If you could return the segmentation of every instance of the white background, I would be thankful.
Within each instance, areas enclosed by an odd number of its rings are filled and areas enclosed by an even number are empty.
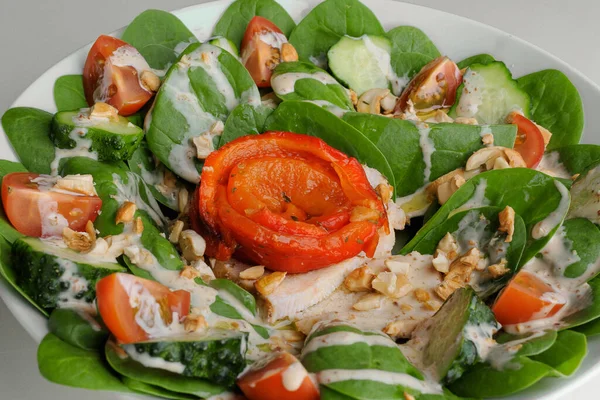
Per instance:
[[[85,0],[0,0],[0,115],[4,112],[22,91],[48,68],[76,49],[94,40],[100,34],[110,32],[124,26],[140,12],[148,8],[171,10],[203,2],[202,0],[110,0],[95,1]],[[593,0],[413,0],[408,2],[431,7],[463,16],[494,26],[530,42],[558,56],[600,85],[600,25],[597,20],[600,13],[600,1]],[[38,373],[36,359],[36,344],[21,327],[0,300],[0,400],[31,400],[35,399],[56,400],[79,396],[88,400],[110,399],[111,395],[64,388],[46,382]],[[597,378],[570,395],[569,399],[585,400],[598,398],[600,383]]]

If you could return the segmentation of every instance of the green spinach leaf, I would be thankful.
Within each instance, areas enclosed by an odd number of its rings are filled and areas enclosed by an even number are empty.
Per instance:
[[[253,295],[243,289],[232,281],[225,279],[215,279],[210,281],[210,286],[218,290],[225,291],[252,313],[252,315],[256,315],[256,301]]]
[[[397,196],[404,196],[414,193],[426,183],[465,165],[472,153],[483,147],[481,136],[483,129],[489,129],[494,135],[495,145],[513,148],[517,128],[511,125],[496,125],[484,128],[477,126],[454,124],[431,124],[428,130],[420,129],[409,121],[362,113],[346,113],[342,119],[361,132],[382,152],[390,164],[396,185]],[[435,150],[427,158],[429,162],[429,178],[425,177],[427,164],[421,142],[426,139],[431,140]]]
[[[88,104],[85,97],[83,86],[83,79],[82,75],[65,75],[58,78],[55,83],[53,92],[54,96],[54,100],[58,111],[70,111],[88,107]]]
[[[57,308],[52,311],[48,323],[50,332],[66,343],[81,349],[90,350],[102,349],[108,339],[109,333],[100,323],[97,319],[92,316],[83,314],[85,312],[72,309],[65,309]]]
[[[133,379],[126,377],[122,377],[121,379],[124,384],[130,389],[135,392],[146,394],[163,398],[171,399],[176,400],[191,400],[198,399],[198,397],[193,395],[189,395],[175,392],[167,390],[158,386],[152,385]]]
[[[392,186],[396,187],[394,176],[390,165],[381,151],[368,139],[360,132],[328,111],[312,103],[293,101],[285,101],[268,118],[264,128],[268,131],[272,130],[289,131],[319,137],[332,146],[350,156],[357,158],[360,162],[378,170],[386,177]]]
[[[19,157],[20,160],[27,170],[34,173],[47,174],[51,174],[51,164],[55,158],[55,147],[49,137],[50,128],[52,119],[52,114],[35,108],[19,107],[7,110],[2,117],[2,125],[13,148]]]
[[[110,369],[101,353],[94,351],[81,349],[61,341],[55,334],[48,333],[38,347],[37,357],[38,365],[41,375],[49,381],[63,385],[94,390],[103,390],[123,392],[131,392],[121,381],[118,376]]]
[[[558,333],[555,343],[547,350],[531,357],[532,360],[543,363],[551,367],[557,372],[559,376],[570,376],[577,370],[587,353],[587,343],[586,336],[582,333],[566,330]]]
[[[496,337],[496,342],[504,346],[503,351],[507,352],[515,346],[519,346],[519,348],[513,355],[514,357],[521,356],[528,356],[540,354],[549,349],[555,342],[557,338],[557,331],[549,330],[544,333],[536,333],[521,335],[514,335],[503,332]]]
[[[260,16],[265,18],[272,22],[288,37],[296,25],[293,20],[284,8],[274,0],[236,0],[228,7],[215,26],[213,30],[213,36],[222,36],[228,38],[239,48],[244,34],[251,19],[256,16]]]
[[[585,308],[563,318],[561,328],[566,329],[577,327],[592,322],[590,321],[598,322],[598,318],[600,318],[600,276],[597,276],[587,282],[591,289],[591,303]]]
[[[159,387],[173,392],[194,395],[203,398],[207,398],[225,391],[225,388],[202,379],[190,377],[160,369],[146,367],[129,357],[122,358],[120,354],[122,350],[116,349],[116,345],[110,341],[105,345],[105,355],[108,362],[115,371],[124,376],[141,382]]]
[[[244,318],[240,312],[233,306],[228,303],[221,296],[217,296],[214,302],[210,306],[211,311],[216,314],[227,318],[232,319],[244,320]],[[259,335],[265,339],[268,339],[270,336],[269,331],[264,327],[260,325],[251,324],[253,328]],[[199,278],[197,278],[196,281],[197,283]]]
[[[220,137],[219,147],[238,138],[249,135],[263,133],[265,124],[268,117],[275,110],[272,108],[260,105],[255,107],[255,106],[248,104],[240,104],[233,110],[225,122],[223,134]]]
[[[457,65],[459,69],[463,69],[468,67],[472,65],[473,64],[481,64],[486,65],[496,61],[494,57],[488,54],[479,54],[467,58],[459,62]]]
[[[123,33],[122,39],[137,49],[144,57],[151,67],[160,70],[168,68],[175,61],[179,55],[189,44],[197,42],[197,40],[193,33],[175,16],[168,12],[159,10],[146,10],[136,17],[127,27]]]
[[[555,70],[544,70],[521,77],[517,81],[519,86],[531,96],[531,116],[534,121],[550,131],[553,135],[547,147],[547,150],[552,150],[560,147],[579,143],[583,131],[584,121],[584,114],[582,101],[577,89],[562,72]]]
[[[395,74],[401,77],[410,78],[415,75],[429,62],[440,55],[438,50],[425,33],[416,27],[408,26],[399,26],[389,31],[386,35],[392,43],[391,60],[391,64]]]
[[[565,231],[566,239],[571,242],[571,250],[575,252],[579,260],[574,263],[567,266],[560,266],[564,271],[564,275],[568,278],[577,278],[583,275],[589,280],[600,272],[600,231],[596,225],[587,219],[583,218],[567,219],[563,225]]]
[[[327,0],[312,9],[292,32],[289,38],[290,43],[295,47],[302,61],[310,61],[322,68],[325,68],[327,51],[343,36],[359,37],[366,34],[371,35],[384,36],[385,32],[377,18],[369,8],[357,0]]]
[[[576,144],[574,145],[570,145],[558,148],[554,152],[558,153],[558,160],[566,169],[571,175],[580,174],[584,172],[591,167],[599,163],[600,163],[600,145],[584,144]],[[546,157],[551,156],[552,152],[544,156]]]

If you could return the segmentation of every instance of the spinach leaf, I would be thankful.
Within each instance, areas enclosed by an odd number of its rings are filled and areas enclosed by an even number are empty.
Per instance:
[[[10,243],[12,243],[17,239],[25,236],[13,227],[4,211],[1,200],[0,201],[0,235]],[[28,172],[23,165],[19,163],[6,160],[0,160],[0,186],[4,176],[10,173],[17,172]]]
[[[49,331],[66,343],[81,349],[90,350],[102,349],[108,339],[109,333],[100,323],[97,319],[92,316],[83,314],[85,312],[72,309],[65,309],[57,308],[52,311],[48,323]]]
[[[252,315],[256,315],[256,301],[253,295],[243,289],[232,281],[225,279],[215,279],[210,281],[210,286],[215,289],[223,291],[227,293],[232,296],[235,300],[239,301],[242,305],[252,313]]]
[[[499,221],[498,214],[503,208],[495,207],[484,207],[482,208],[475,208],[455,213],[442,223],[430,230],[416,246],[413,250],[423,254],[434,254],[438,244],[447,233],[451,233],[457,240],[461,248],[467,249],[475,246],[489,259],[489,265],[497,264],[503,259],[507,260],[507,268],[511,271],[496,280],[482,272],[477,282],[472,284],[474,290],[482,297],[489,296],[502,287],[518,269],[519,263],[527,238],[527,231],[522,218],[517,214],[515,215],[514,232],[513,239],[508,246],[504,245],[505,234],[498,234]],[[475,245],[470,244],[471,239],[475,241]]]
[[[361,132],[382,152],[390,164],[395,179],[397,196],[404,196],[414,193],[426,183],[465,165],[472,153],[483,147],[481,133],[484,128],[478,126],[455,124],[430,124],[429,130],[422,130],[409,121],[362,113],[346,113],[342,119]],[[513,148],[517,128],[511,125],[495,125],[488,128],[494,135],[495,145]],[[429,179],[425,176],[426,170],[425,158],[421,143],[424,137],[429,139],[433,144],[435,149],[430,157]]]
[[[274,0],[236,0],[228,7],[215,26],[213,30],[213,36],[222,36],[228,38],[239,48],[246,29],[251,19],[255,16],[260,16],[265,18],[272,22],[288,37],[296,25],[293,20],[284,8]]]
[[[586,279],[590,279],[600,272],[600,231],[596,225],[587,219],[583,218],[567,219],[563,225],[565,231],[566,239],[572,243],[571,250],[575,252],[579,261],[567,266],[560,266],[564,271],[564,276],[568,278],[577,278],[585,274]]]
[[[52,114],[35,108],[19,107],[7,110],[2,117],[2,125],[11,144],[25,168],[32,173],[51,174],[51,164],[55,158],[55,147],[49,137],[50,128],[52,119]]]
[[[521,77],[517,81],[519,86],[531,96],[531,116],[534,121],[550,131],[553,135],[546,150],[552,150],[560,147],[579,143],[583,131],[584,121],[584,114],[582,101],[576,87],[570,81],[562,72],[555,70],[544,70]]]
[[[391,64],[395,74],[401,77],[410,78],[420,71],[427,63],[440,56],[439,51],[426,34],[416,27],[408,26],[399,26],[389,31],[386,35],[392,43],[391,60]]]
[[[49,316],[48,312],[43,308],[37,305],[35,301],[16,284],[16,275],[14,267],[12,264],[11,249],[11,245],[4,238],[0,237],[0,276],[17,292],[38,310],[46,317]]]
[[[349,91],[325,71],[310,63],[302,62],[286,62],[278,65],[275,69],[271,81],[274,92],[283,101],[291,100],[308,101],[332,109],[331,111],[337,114],[334,110],[339,110],[340,114],[346,111],[354,111],[354,107],[351,100]]]
[[[324,69],[326,62],[326,53],[343,36],[359,37],[366,34],[371,35],[384,36],[385,32],[377,18],[369,8],[356,0],[326,0],[311,10],[292,32],[289,38],[290,43],[295,47],[301,60],[310,61]]]
[[[357,158],[360,162],[376,169],[384,175],[392,186],[396,187],[394,176],[390,165],[381,151],[368,139],[360,132],[328,111],[312,103],[293,101],[285,101],[269,117],[265,125],[265,131],[274,130],[287,131],[305,134],[321,138],[328,144],[350,156]]]
[[[130,259],[127,256],[123,255],[122,257],[122,261],[132,274],[145,279],[152,280],[156,281],[156,279],[147,271],[139,267],[132,263]]]
[[[569,202],[569,193],[562,183],[545,174],[534,170],[521,168],[485,172],[470,179],[456,192],[452,196],[421,229],[417,235],[403,248],[402,253],[407,254],[414,249],[427,233],[443,222],[452,214],[462,210],[486,206],[504,207],[511,206],[517,214],[523,218],[528,234],[527,242],[519,265],[523,265],[543,248],[561,224],[566,212],[565,202]],[[548,224],[558,221],[554,227],[546,227],[549,231],[547,235],[534,240],[531,233],[535,225],[549,216],[553,213],[553,217],[548,220]],[[506,187],[506,182],[511,182],[510,186]]]
[[[219,147],[238,138],[249,135],[263,133],[265,124],[268,117],[275,109],[260,105],[255,107],[255,106],[248,104],[240,104],[233,110],[227,119],[224,126],[224,130],[220,138]]]
[[[234,307],[227,302],[221,297],[217,296],[214,302],[210,306],[211,311],[216,314],[227,318],[232,319],[244,320],[244,318],[240,312]],[[268,339],[270,336],[269,331],[263,326],[254,324],[250,324],[253,328],[259,335],[265,339]],[[198,284],[198,277],[196,281]]]
[[[553,151],[558,153],[559,161],[567,170],[571,175],[581,174],[594,165],[600,162],[600,145],[584,144],[575,144],[561,147]],[[552,152],[549,154],[544,155],[548,157]]]
[[[514,354],[513,357],[522,356],[528,356],[540,354],[549,349],[555,342],[557,338],[557,331],[549,330],[544,333],[539,334],[535,333],[522,335],[514,335],[504,332],[500,333],[496,338],[497,343],[504,346],[504,351],[508,351],[515,346],[521,346]]]
[[[150,190],[154,198],[161,204],[175,211],[179,211],[178,197],[178,193],[184,189],[188,190],[185,183],[179,179],[160,162],[156,163],[152,153],[149,149],[146,141],[142,141],[128,162],[129,169],[136,174],[142,177],[142,178]]]
[[[103,390],[123,392],[131,392],[120,380],[118,376],[110,369],[101,353],[94,351],[81,349],[61,341],[55,334],[49,333],[44,338],[38,347],[37,358],[38,365],[41,375],[49,381],[63,385],[94,390]]]
[[[502,370],[498,370],[491,366],[483,364],[469,370],[460,378],[447,387],[450,391],[459,396],[480,398],[489,397],[506,396],[520,391],[531,386],[546,376],[551,375],[553,371],[552,367],[540,362],[534,361],[526,357],[518,357],[511,361],[509,366]]]
[[[259,92],[249,73],[241,63],[228,52],[210,44],[195,44],[188,47],[183,54],[184,62],[179,62],[170,69],[156,97],[146,137],[150,149],[165,166],[189,182],[198,183],[202,164],[196,157],[196,149],[192,142],[192,138],[210,130],[217,121],[225,121],[229,113],[239,104],[260,104]]]
[[[589,322],[578,326],[573,328],[572,330],[585,334],[587,337],[599,335],[600,333],[600,318],[595,318],[597,319],[592,320]]]
[[[486,65],[496,61],[494,57],[488,54],[479,54],[467,58],[459,62],[457,65],[459,69],[463,69],[468,67],[474,64],[481,64]]]
[[[166,69],[173,63],[188,44],[197,42],[196,36],[175,16],[168,12],[159,10],[146,10],[137,16],[127,27],[123,33],[122,39],[137,49],[144,57],[150,66],[157,69]]]
[[[178,393],[164,389],[158,386],[151,385],[137,380],[126,377],[122,377],[121,379],[124,384],[130,389],[135,392],[146,394],[163,398],[178,400],[191,400],[198,399],[197,396]]]
[[[140,363],[128,357],[122,358],[120,354],[123,350],[117,348],[117,345],[109,341],[105,347],[105,356],[109,364],[115,371],[124,376],[141,382],[159,387],[173,392],[193,395],[205,398],[224,392],[225,388],[200,378],[188,377],[183,375],[160,369],[146,367]]]
[[[59,112],[62,111],[70,111],[88,107],[84,92],[82,75],[65,75],[60,77],[55,81],[53,93],[56,106]]]
[[[558,332],[557,340],[549,349],[537,355],[531,357],[532,360],[543,363],[551,367],[557,372],[559,376],[570,376],[577,370],[587,353],[587,340],[584,334],[568,330]]]
[[[600,276],[597,276],[587,282],[591,289],[591,303],[585,308],[563,318],[561,328],[566,329],[580,326],[588,323],[592,321],[597,322],[600,317]]]

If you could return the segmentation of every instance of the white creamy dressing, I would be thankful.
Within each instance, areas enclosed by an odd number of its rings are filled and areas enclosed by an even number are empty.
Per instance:
[[[521,348],[523,344],[529,341],[542,336],[547,332],[542,330],[541,330],[532,333],[532,334],[520,339],[513,340],[502,344],[497,343],[489,349],[484,359],[488,363],[497,370],[511,369],[514,367],[518,368],[518,365],[514,365],[511,362],[513,358]]]
[[[123,182],[120,175],[116,173],[112,173],[113,181],[117,189],[117,194],[110,196],[120,204],[128,201],[136,204],[137,208],[146,212],[158,226],[164,226],[166,220],[156,200],[146,185],[144,185],[139,176],[131,172],[126,172],[127,178],[127,182]],[[141,190],[145,190],[142,194]]]
[[[63,228],[70,226],[67,220],[58,210],[58,202],[51,197],[44,196],[39,198],[37,203],[42,225],[42,237],[62,236]]]
[[[165,166],[161,163],[153,170],[147,170],[141,162],[137,165],[139,169],[140,167],[141,176],[143,180],[146,184],[154,187],[164,196],[170,201],[173,202],[177,200],[177,196],[179,192],[179,188],[177,184],[175,187],[169,187],[164,184],[164,180]]]
[[[409,195],[402,197],[396,198],[395,202],[397,206],[403,210],[408,218],[423,216],[426,212],[428,208],[431,204],[431,201],[426,191],[425,192],[426,185]]]
[[[94,151],[90,151],[93,142],[89,139],[85,139],[85,135],[87,134],[87,129],[76,127],[70,133],[68,137],[75,141],[76,145],[73,149],[65,149],[55,148],[55,156],[50,165],[51,171],[51,175],[57,175],[61,160],[65,158],[76,157],[86,157],[94,160],[98,160],[98,153]]]
[[[436,150],[433,142],[429,136],[430,130],[431,129],[420,123],[415,124],[418,129],[419,133],[419,144],[421,148],[423,156],[423,160],[425,165],[424,173],[424,181],[425,183],[429,182],[430,178],[432,163],[431,159],[433,154]]]
[[[294,392],[298,390],[302,385],[304,381],[308,376],[307,372],[303,365],[298,361],[297,361],[292,364],[283,372],[282,377],[282,382],[285,389],[290,392]]]
[[[396,74],[391,65],[391,57],[389,52],[376,45],[370,38],[368,35],[363,35],[358,39],[362,40],[366,48],[377,63],[380,70],[386,77],[392,86],[392,92],[395,96],[399,96],[402,92],[403,88],[408,84],[409,80],[407,75],[400,77]]]
[[[346,113],[350,110],[346,110],[339,107],[326,100],[305,100],[305,102],[311,103],[325,109],[340,118]]]
[[[185,371],[185,367],[182,363],[178,362],[173,362],[167,361],[162,358],[158,357],[153,357],[146,353],[140,353],[136,351],[135,345],[129,344],[121,346],[126,353],[134,360],[138,362],[147,367],[160,369],[169,371],[174,373],[181,374]]]
[[[268,31],[263,31],[258,35],[258,39],[264,43],[272,47],[280,50],[283,44],[289,42],[284,34],[278,32]]]
[[[479,355],[483,360],[487,360],[492,351],[497,345],[492,336],[501,328],[499,324],[486,323],[484,324],[467,324],[463,329],[463,335],[464,339],[471,341],[476,348]]]
[[[318,67],[326,70],[328,67],[328,63],[327,54],[325,53],[320,53],[318,56],[312,55],[309,57],[309,61],[316,65]]]
[[[450,213],[449,218],[457,213],[470,209],[483,207],[489,205],[490,201],[486,198],[485,194],[487,187],[487,179],[480,179],[475,188],[475,190],[471,198],[461,206]]]
[[[485,86],[484,81],[480,74],[468,68],[463,77],[463,82],[464,86],[463,91],[456,109],[458,117],[472,118],[477,114],[479,107],[483,102],[483,95]]]
[[[194,67],[199,67],[205,70],[205,71],[211,78],[214,82],[218,91],[224,96],[225,101],[225,105],[230,113],[239,103],[239,100],[236,96],[234,89],[224,73],[220,67],[218,58],[222,51],[223,50],[213,45],[211,48],[202,52],[203,56],[202,61],[194,65]]]
[[[88,281],[83,277],[79,275],[77,265],[72,261],[60,258],[55,260],[64,271],[59,279],[62,285],[68,287],[68,289],[59,293],[58,298],[58,308],[74,308],[95,314],[96,310],[95,305],[88,303],[83,299],[75,298],[79,293],[88,289]]]
[[[540,163],[536,169],[542,172],[554,177],[567,179],[571,179],[571,175],[560,161],[560,153],[556,151],[544,154]]]
[[[422,381],[410,375],[402,373],[384,371],[375,369],[365,369],[349,370],[333,369],[322,371],[316,374],[319,382],[323,384],[329,384],[337,382],[354,380],[355,381],[371,381],[378,382],[389,385],[399,385],[416,390],[424,394],[442,394],[443,392],[441,385],[430,381]]]
[[[296,82],[303,79],[311,79],[316,80],[326,85],[332,84],[339,85],[339,83],[332,76],[325,72],[318,71],[314,73],[292,72],[275,75],[271,80],[271,85],[274,92],[278,95],[286,95],[294,92]]]
[[[116,49],[107,60],[107,64],[122,68],[127,67],[131,67],[135,69],[140,87],[144,90],[150,92],[141,81],[141,76],[144,71],[153,71],[150,67],[145,59],[133,46],[125,45]],[[111,68],[105,68],[101,83],[94,93],[94,99],[98,102],[106,102],[110,96],[109,95],[110,87],[113,83],[112,72]]]
[[[573,243],[566,235],[566,231],[563,225],[556,232],[541,253],[546,261],[554,266],[554,270],[559,276],[563,276],[567,267],[581,260],[580,258],[577,254],[577,252],[572,249]]]
[[[369,346],[377,346],[397,348],[397,345],[387,336],[378,333],[366,335],[348,331],[338,331],[319,336],[312,339],[306,344],[302,350],[302,357],[321,348],[335,346],[349,346],[358,343],[363,343]]]
[[[536,240],[546,236],[557,226],[561,224],[569,209],[570,203],[570,196],[569,191],[564,184],[555,179],[554,183],[561,196],[561,198],[558,207],[545,218],[534,226],[531,235]]]

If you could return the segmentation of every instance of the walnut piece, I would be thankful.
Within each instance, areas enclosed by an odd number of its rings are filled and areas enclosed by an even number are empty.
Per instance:
[[[263,296],[267,296],[275,291],[278,286],[282,283],[286,276],[286,272],[276,271],[268,275],[264,276],[255,282],[255,287],[258,292]]]
[[[405,274],[395,274],[392,272],[384,272],[380,272],[372,282],[373,289],[391,298],[397,299],[402,297],[409,293],[413,288]]]
[[[198,234],[193,230],[189,229],[183,231],[179,236],[179,245],[181,249],[184,260],[185,259],[188,261],[194,261],[199,260],[203,258],[206,247],[206,243],[203,237]]]
[[[356,292],[369,291],[373,288],[371,284],[375,276],[369,267],[365,265],[352,271],[344,280],[344,285],[349,291]]]
[[[499,213],[499,219],[500,225],[498,231],[506,233],[507,235],[505,242],[508,243],[512,242],[515,227],[514,226],[515,212],[513,208],[507,205],[504,210]]]
[[[383,332],[395,339],[400,338],[410,338],[412,333],[415,329],[418,324],[416,320],[405,319],[403,320],[399,320],[388,323],[383,329]]]
[[[180,220],[178,220],[172,225],[171,230],[169,236],[169,241],[174,244],[179,242],[179,239],[184,227],[184,222]]]
[[[159,90],[160,84],[160,79],[154,72],[147,70],[143,70],[140,76],[140,80],[144,88],[151,92],[155,92]]]
[[[291,62],[298,61],[298,54],[294,46],[287,42],[282,44],[281,49],[280,57],[282,62]]]
[[[239,277],[242,279],[254,280],[258,279],[262,276],[263,276],[265,271],[265,267],[261,265],[257,266],[254,266],[244,270],[240,272]]]
[[[507,260],[503,258],[499,263],[488,266],[488,270],[493,279],[498,278],[510,272],[510,270],[506,267],[507,265]]]
[[[126,224],[132,222],[134,217],[137,207],[135,203],[129,201],[125,201],[118,210],[116,215],[115,222],[117,225],[122,223]]]
[[[204,328],[208,327],[208,324],[203,316],[194,314],[188,314],[184,320],[184,328],[187,333],[195,332]]]
[[[361,297],[352,307],[354,309],[360,311],[367,311],[380,308],[383,297],[385,297],[378,293],[368,293]]]

